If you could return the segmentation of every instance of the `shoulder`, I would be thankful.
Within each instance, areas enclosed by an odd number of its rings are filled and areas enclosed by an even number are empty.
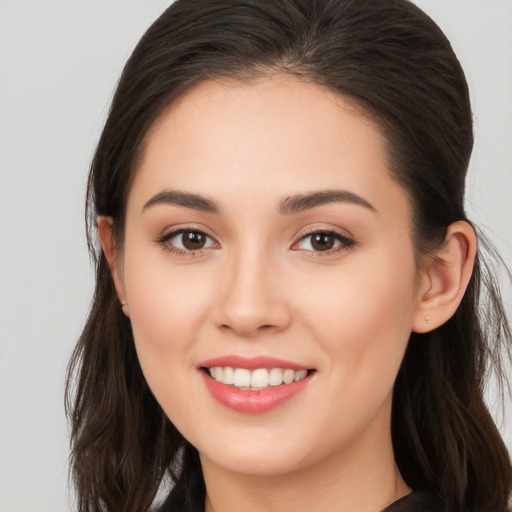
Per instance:
[[[435,494],[429,491],[415,491],[405,496],[384,509],[382,512],[444,512],[444,504]]]

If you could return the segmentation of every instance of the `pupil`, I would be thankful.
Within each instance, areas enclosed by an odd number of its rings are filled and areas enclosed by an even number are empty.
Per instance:
[[[334,245],[334,239],[331,234],[322,233],[318,233],[313,236],[312,244],[315,249],[319,251],[325,251],[331,249]]]
[[[201,249],[205,243],[205,238],[202,233],[196,232],[192,232],[188,231],[183,233],[182,240],[183,245],[188,249],[193,250]]]

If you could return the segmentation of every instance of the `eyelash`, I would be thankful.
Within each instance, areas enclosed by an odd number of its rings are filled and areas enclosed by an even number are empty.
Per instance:
[[[218,248],[219,244],[213,238],[203,231],[199,229],[185,227],[167,233],[160,237],[157,241],[165,250],[178,256],[185,257],[194,257],[206,249],[214,248]],[[298,241],[291,246],[292,250],[303,250],[309,252],[316,257],[322,257],[327,256],[353,248],[357,244],[354,240],[343,235],[333,230],[323,229],[314,229],[301,236]],[[322,251],[316,251],[313,249],[304,249],[296,248],[296,246],[315,235],[325,235],[334,238],[335,242],[340,242],[336,247]],[[169,242],[173,239],[186,233],[190,233],[206,237],[206,244],[211,243],[206,247],[202,247],[196,250],[188,249],[182,249]]]
[[[219,245],[214,239],[202,230],[191,227],[185,227],[167,233],[160,237],[157,241],[165,250],[178,256],[185,257],[194,257],[204,250],[213,247],[217,248]],[[188,249],[182,249],[169,242],[174,238],[184,234],[188,233],[205,236],[208,241],[205,243],[213,242],[213,244],[207,247],[202,247],[196,250]]]
[[[333,243],[339,242],[339,245],[324,251],[318,251],[307,249],[301,249],[308,251],[315,257],[323,257],[328,256],[351,249],[356,245],[356,241],[333,230],[325,229],[314,229],[301,236],[299,240],[293,244],[292,249],[302,242],[316,235],[325,235],[334,238],[335,242]],[[301,250],[298,247],[296,250]]]

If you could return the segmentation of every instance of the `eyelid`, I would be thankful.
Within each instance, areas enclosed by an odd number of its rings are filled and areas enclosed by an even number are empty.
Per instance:
[[[193,225],[181,225],[177,226],[174,226],[165,230],[162,235],[158,236],[155,241],[166,250],[179,256],[191,257],[197,255],[202,252],[220,248],[220,245],[216,238],[207,232],[209,231],[204,228]],[[190,249],[183,249],[172,244],[169,242],[174,238],[186,232],[193,232],[200,233],[212,241],[213,245],[194,250]]]
[[[350,235],[343,234],[335,228],[329,227],[312,227],[298,235],[297,240],[292,245],[291,249],[294,250],[308,252],[315,256],[326,256],[352,249],[356,244],[355,239]],[[316,251],[313,249],[301,249],[297,247],[301,242],[316,234],[329,234],[335,237],[340,244],[334,248],[323,251]]]

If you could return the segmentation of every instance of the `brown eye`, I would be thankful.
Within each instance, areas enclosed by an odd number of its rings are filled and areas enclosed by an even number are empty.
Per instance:
[[[326,253],[349,248],[355,245],[355,241],[336,232],[332,231],[317,231],[302,237],[300,241],[294,247],[298,249],[309,251],[316,253]]]
[[[181,229],[169,233],[165,235],[160,239],[158,241],[165,249],[171,252],[182,254],[190,253],[191,254],[204,249],[209,249],[218,248],[218,245],[212,237],[199,230],[185,229]]]
[[[318,233],[311,235],[311,245],[314,250],[319,251],[325,251],[329,250],[333,248],[336,240],[332,233]]]
[[[184,231],[182,234],[182,241],[183,247],[190,251],[202,249],[205,246],[207,238],[205,234],[197,231]]]

